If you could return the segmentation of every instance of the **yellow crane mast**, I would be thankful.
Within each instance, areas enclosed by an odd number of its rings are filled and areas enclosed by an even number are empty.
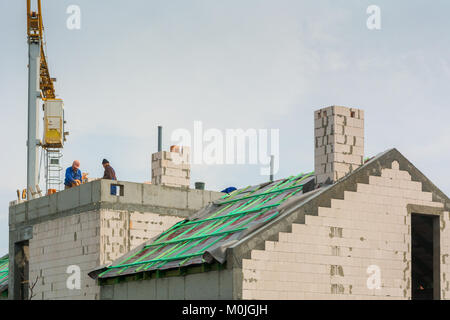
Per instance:
[[[28,34],[29,40],[39,42],[40,44],[40,89],[42,93],[42,100],[52,99],[56,99],[56,98],[53,80],[50,76],[49,70],[44,49],[44,29],[42,19],[41,0],[37,0],[38,12],[31,11],[31,0],[27,0],[27,16]]]

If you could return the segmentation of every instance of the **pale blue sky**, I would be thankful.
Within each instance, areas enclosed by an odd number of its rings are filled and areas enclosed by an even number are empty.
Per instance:
[[[43,0],[48,59],[52,76],[58,78],[57,93],[65,101],[67,128],[70,132],[64,152],[65,166],[76,158],[81,160],[82,168],[95,178],[102,174],[101,159],[108,157],[121,180],[144,182],[150,180],[150,154],[156,150],[156,125],[164,125],[165,147],[170,146],[169,133],[176,128],[192,129],[194,120],[201,120],[205,128],[280,128],[280,177],[313,170],[313,110],[332,104],[363,108],[366,112],[366,155],[371,156],[395,146],[443,191],[450,195],[450,111],[449,105],[450,61],[450,2],[443,0],[426,1],[302,0],[180,0],[162,1],[140,0],[127,1],[108,0]],[[24,187],[26,181],[27,59],[25,0],[17,1],[0,0],[2,47],[0,53],[1,136],[3,140],[0,187],[0,255],[8,250],[8,201],[15,199],[15,189]],[[259,166],[205,166],[193,166],[192,181],[205,181],[207,188],[218,190],[229,185],[242,186],[261,182],[264,178],[259,175]],[[366,28],[366,9],[371,3],[381,7],[382,30],[372,32]],[[66,8],[71,4],[79,5],[82,12],[81,30],[68,30]]]

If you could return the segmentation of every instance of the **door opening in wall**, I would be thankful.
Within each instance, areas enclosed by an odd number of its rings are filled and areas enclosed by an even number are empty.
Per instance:
[[[424,300],[439,299],[440,291],[440,274],[439,245],[440,241],[439,236],[439,220],[438,216],[418,214],[412,214],[411,219],[411,232],[412,282],[412,300]]]
[[[15,244],[15,253],[14,262],[15,266],[14,279],[15,283],[14,285],[15,291],[14,298],[21,300],[29,300],[29,241],[23,241]]]

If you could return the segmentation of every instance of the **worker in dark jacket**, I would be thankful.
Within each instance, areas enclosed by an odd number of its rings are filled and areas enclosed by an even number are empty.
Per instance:
[[[65,182],[64,180],[65,189],[80,185],[82,182],[82,174],[80,168],[79,170],[80,165],[80,161],[76,160],[74,160],[72,166],[67,168],[65,174]]]
[[[116,176],[115,171],[110,165],[108,160],[107,159],[103,159],[102,164],[104,168],[104,175],[102,179],[115,180],[117,180]],[[115,185],[111,185],[111,195],[116,195],[117,191],[117,189]]]
[[[116,175],[114,170],[110,165],[109,161],[105,159],[103,159],[102,164],[105,170],[104,173],[103,179],[116,180],[117,180]]]

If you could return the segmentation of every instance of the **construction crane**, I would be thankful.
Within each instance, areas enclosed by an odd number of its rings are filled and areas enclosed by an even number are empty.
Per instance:
[[[44,28],[43,24],[41,0],[37,0],[37,11],[32,11],[31,6],[31,0],[27,0],[27,28],[29,55],[28,76],[28,123],[27,156],[27,199],[32,199],[39,190],[39,155],[40,147],[45,155],[46,183],[46,191],[50,190],[59,191],[61,183],[61,172],[62,168],[60,163],[62,156],[61,150],[65,141],[65,137],[68,133],[64,131],[64,108],[62,100],[56,98],[54,83],[57,79],[51,78],[47,62],[45,51]],[[39,139],[39,120],[40,100],[43,101],[44,121],[43,140]]]

